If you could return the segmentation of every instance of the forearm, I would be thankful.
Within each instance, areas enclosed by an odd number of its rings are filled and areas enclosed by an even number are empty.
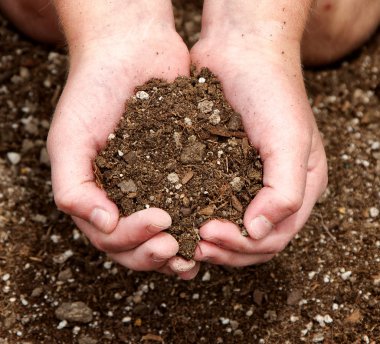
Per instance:
[[[278,42],[286,39],[300,42],[306,23],[311,8],[314,0],[301,0],[297,1],[291,0],[205,0],[204,6],[203,35],[226,34],[233,28],[234,32],[243,35],[251,35],[260,36],[264,39],[269,41]]]
[[[170,27],[174,28],[171,0],[111,0],[107,1],[99,0],[54,0],[55,5],[69,46],[70,52],[74,49],[81,49],[84,45],[105,40],[110,40],[122,38],[126,40],[132,35],[144,36],[144,32],[160,27],[165,28]]]

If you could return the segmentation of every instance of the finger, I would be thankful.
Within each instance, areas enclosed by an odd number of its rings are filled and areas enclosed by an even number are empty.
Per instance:
[[[169,259],[175,256],[179,248],[177,241],[172,236],[167,233],[159,233],[150,239],[134,249],[125,252],[108,254],[110,257],[117,262],[122,265],[136,271],[148,271],[157,270],[165,265]]]
[[[184,258],[177,256],[169,260],[168,264],[171,269],[177,274],[182,273],[189,271],[195,267],[196,263],[194,260],[185,260]]]
[[[178,256],[168,259],[168,262],[162,267],[156,270],[159,272],[163,273],[167,275],[177,275],[184,280],[188,280],[192,279],[196,276],[199,271],[200,267],[200,263],[193,260],[188,261]]]
[[[127,217],[120,218],[119,222],[113,232],[108,234],[99,232],[93,225],[79,218],[74,218],[77,225],[94,245],[94,246],[103,251],[110,253],[116,253],[132,249],[151,238],[158,233],[170,227],[171,223],[171,218],[167,212],[157,208],[148,208],[134,213]]]
[[[190,280],[194,278],[195,278],[199,271],[200,267],[200,263],[198,262],[196,262],[195,266],[190,270],[185,272],[179,273],[178,276],[183,280]]]
[[[247,254],[263,254],[278,253],[282,251],[293,237],[305,224],[310,214],[315,203],[319,197],[321,192],[325,186],[326,182],[325,178],[320,178],[321,174],[321,170],[325,170],[323,163],[320,167],[309,173],[306,188],[306,197],[300,210],[280,223],[265,237],[259,240],[255,240],[248,237],[244,237],[241,233],[240,228],[233,224],[228,222],[215,220],[207,223],[201,227],[199,233],[202,239],[215,244],[220,247],[231,250]]]
[[[199,270],[200,266],[201,265],[197,262],[193,260],[186,260],[181,257],[177,256],[172,258],[168,261],[168,265],[173,272],[178,275],[181,279],[185,280],[189,280],[194,278],[197,274]]]
[[[159,268],[154,271],[156,271],[160,273],[162,273],[169,276],[173,276],[176,275],[168,265],[168,264],[167,262],[164,266],[160,267]]]
[[[222,248],[214,244],[204,241],[200,241],[198,245],[196,250],[194,259],[198,261],[206,261],[213,264],[224,265],[235,267],[239,267],[262,263],[263,263],[273,258],[274,254],[258,254],[256,255],[239,253],[237,252]]]
[[[80,218],[91,223],[100,231],[107,233],[111,232],[115,228],[118,221],[119,213],[115,204],[107,198],[107,194],[96,185],[92,162],[96,155],[98,146],[91,141],[84,129],[72,128],[72,124],[68,125],[62,118],[58,118],[53,125],[48,137],[48,150],[51,161],[52,179],[54,198],[58,208],[66,213]]]

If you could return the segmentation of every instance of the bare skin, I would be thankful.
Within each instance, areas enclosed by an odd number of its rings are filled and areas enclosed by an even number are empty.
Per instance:
[[[170,235],[161,232],[171,223],[169,215],[161,209],[148,209],[119,220],[116,207],[95,185],[91,162],[120,117],[125,97],[132,94],[134,87],[152,77],[160,77],[171,80],[178,75],[188,75],[190,62],[209,67],[222,81],[227,98],[236,110],[242,114],[245,129],[253,145],[258,148],[264,161],[264,187],[247,208],[243,221],[251,237],[242,237],[237,227],[231,223],[212,221],[200,229],[201,240],[194,260],[234,266],[243,266],[267,261],[284,248],[306,221],[316,201],[325,188],[327,181],[327,168],[325,155],[317,127],[307,99],[302,77],[301,58],[308,64],[331,63],[361,45],[377,28],[380,18],[379,2],[375,0],[323,0],[317,1],[303,0],[294,5],[294,0],[279,0],[275,2],[212,0],[205,0],[201,38],[189,53],[174,29],[170,0],[161,0],[153,2],[116,0],[95,6],[90,0],[72,1],[55,0],[55,7],[45,0],[2,0],[0,7],[21,30],[36,39],[53,42],[61,41],[63,36],[57,24],[58,12],[70,53],[70,70],[68,80],[56,110],[48,139],[48,146],[52,164],[53,189],[58,207],[73,216],[74,220],[95,246],[106,252],[121,264],[135,270],[155,270],[167,273],[175,273],[185,279],[193,278],[198,273],[199,263],[192,261],[187,263],[175,256],[179,246]],[[26,25],[29,15],[35,26]]]

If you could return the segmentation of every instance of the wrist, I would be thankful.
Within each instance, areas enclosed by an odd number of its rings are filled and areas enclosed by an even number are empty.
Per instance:
[[[205,0],[204,7],[201,39],[210,36],[229,37],[236,40],[246,37],[253,37],[257,40],[261,40],[269,45],[278,45],[279,43],[292,42],[299,45],[301,41],[306,23],[313,0],[300,0],[295,4],[294,0],[263,1],[255,0],[238,0],[234,1],[224,0]]]
[[[80,1],[72,0],[55,0],[55,4],[65,35],[68,45],[70,54],[78,54],[87,49],[100,51],[109,47],[109,46],[138,41],[142,42],[151,35],[156,35],[161,31],[166,31],[175,30],[172,8],[170,0],[158,0],[153,2],[148,0],[118,0],[103,2],[97,2],[94,4],[92,0],[84,0]]]

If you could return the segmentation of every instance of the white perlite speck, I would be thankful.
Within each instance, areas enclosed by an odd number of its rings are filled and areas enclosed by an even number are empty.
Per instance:
[[[215,112],[209,116],[209,121],[212,125],[216,125],[220,123],[221,119],[220,115],[218,115],[220,114]]]
[[[352,274],[352,272],[351,271],[347,271],[342,273],[340,274],[342,275],[340,275],[343,280],[345,280],[349,279],[349,278]]]
[[[167,179],[170,183],[174,184],[177,184],[178,183],[180,179],[178,175],[179,174],[172,172],[174,173],[170,173],[167,177]]]
[[[190,126],[192,125],[192,120],[190,118],[186,117],[185,116],[184,121],[185,125]]]
[[[149,99],[149,94],[147,92],[143,91],[139,91],[136,93],[136,97],[141,100],[145,100]]]
[[[62,329],[66,327],[68,323],[66,320],[62,320],[62,322],[61,320],[57,327],[58,330]]]
[[[312,341],[316,343],[323,342],[324,340],[324,335],[322,333],[318,333],[314,335]]]
[[[11,274],[7,273],[3,275],[2,278],[3,281],[8,281],[10,279],[10,275]]]
[[[244,185],[244,181],[239,177],[234,177],[230,184],[231,185],[233,190],[237,192],[240,192],[242,189]]]
[[[198,82],[202,84],[206,82],[206,79],[204,77],[200,77],[198,80]]]
[[[224,325],[228,325],[230,323],[230,319],[222,317],[219,319],[222,324]]]
[[[17,165],[21,160],[21,155],[19,153],[15,152],[8,152],[7,155],[8,160],[14,165]]]
[[[74,255],[74,252],[70,249],[63,252],[63,253],[53,257],[53,259],[54,263],[61,264],[65,263],[68,259]]]
[[[202,277],[202,281],[206,282],[209,281],[210,281],[211,277],[211,275],[209,271],[206,271]]]
[[[113,133],[110,133],[112,134],[109,134],[108,139],[108,140],[112,140],[117,136]]]
[[[374,218],[378,217],[380,212],[378,208],[374,207],[372,207],[369,209],[369,213],[372,218]]]

